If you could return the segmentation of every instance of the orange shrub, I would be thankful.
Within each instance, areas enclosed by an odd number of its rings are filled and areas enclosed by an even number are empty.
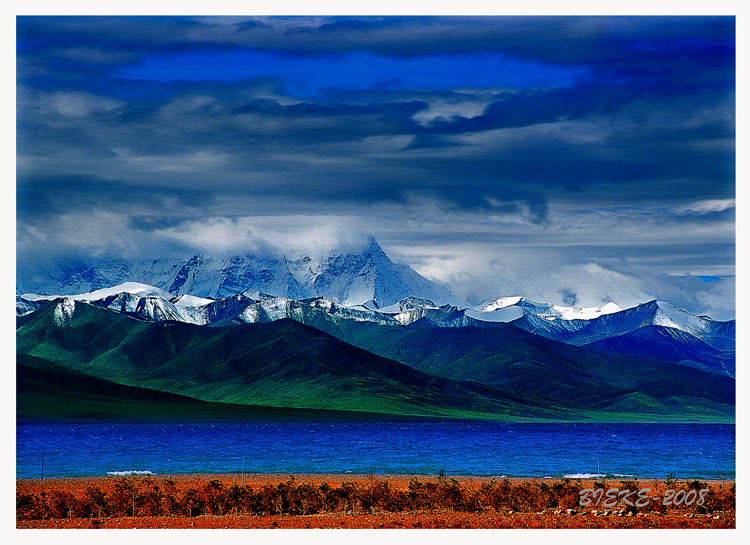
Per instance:
[[[412,477],[409,481],[385,478],[342,482],[333,486],[327,483],[298,482],[292,477],[281,481],[261,483],[258,488],[232,481],[232,477],[206,479],[197,477],[158,480],[151,477],[123,477],[94,480],[95,486],[77,484],[91,481],[36,481],[32,484],[19,483],[16,496],[16,515],[18,520],[101,519],[112,517],[193,517],[201,515],[278,516],[342,513],[350,515],[417,512],[436,513],[486,513],[510,514],[572,509],[579,511],[579,491],[596,485],[592,482],[561,480],[481,480],[477,482],[442,477],[436,478]],[[735,508],[735,482],[706,484],[698,481],[673,481],[668,484],[663,481],[627,481],[607,483],[606,487],[635,490],[648,487],[653,500],[642,508],[619,506],[634,513],[647,512],[699,514],[733,512]],[[663,506],[663,499],[669,488],[682,497],[694,497],[706,488],[711,489],[704,496],[703,504]],[[598,509],[595,504],[587,510]]]

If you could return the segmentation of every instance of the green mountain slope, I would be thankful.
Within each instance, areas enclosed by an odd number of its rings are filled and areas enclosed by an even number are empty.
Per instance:
[[[519,396],[480,384],[454,381],[431,375],[349,345],[317,329],[289,320],[263,324],[247,324],[222,327],[203,327],[180,323],[152,324],[77,302],[72,316],[58,324],[57,304],[49,305],[21,324],[17,331],[17,349],[19,353],[38,357],[83,374],[123,384],[185,395],[206,401],[287,407],[329,409],[434,416],[471,417],[496,415],[505,418],[572,418],[575,412],[539,400]]]
[[[68,370],[120,384],[187,396],[204,401],[238,404],[464,418],[492,418],[509,420],[730,421],[734,418],[734,379],[674,363],[590,351],[543,338],[507,325],[490,328],[438,328],[421,321],[404,328],[344,320],[336,323],[322,319],[312,327],[288,319],[269,323],[209,327],[178,323],[150,323],[78,302],[71,316],[61,315],[58,303],[53,303],[17,323],[17,352],[43,359]]]
[[[439,328],[420,321],[405,327],[382,326],[365,322],[319,323],[315,325],[348,342],[382,356],[396,360],[426,372],[457,380],[469,380],[527,395],[541,396],[567,406],[598,410],[620,407],[614,400],[640,393],[644,399],[671,400],[670,404],[653,406],[665,410],[676,407],[675,399],[703,399],[711,406],[732,412],[735,398],[735,381],[727,376],[671,362],[594,351],[557,342],[508,325],[499,325],[493,328]],[[694,413],[695,401],[686,404],[686,413]],[[642,410],[645,404],[637,404]]]
[[[406,418],[401,416],[369,413],[286,408],[205,402],[185,396],[119,384],[79,373],[32,356],[18,354],[16,367],[17,387],[17,419],[22,420],[84,421],[181,421],[274,420],[377,420]]]

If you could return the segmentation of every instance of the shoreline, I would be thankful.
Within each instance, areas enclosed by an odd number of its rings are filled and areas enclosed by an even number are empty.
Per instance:
[[[408,482],[413,479],[426,480],[435,480],[441,478],[454,479],[460,482],[473,483],[507,480],[514,482],[533,482],[537,481],[550,482],[569,480],[573,482],[592,483],[600,481],[609,482],[630,482],[647,483],[656,481],[663,482],[666,477],[633,477],[625,475],[604,475],[598,479],[593,475],[567,477],[563,476],[549,476],[537,477],[533,476],[477,475],[432,474],[372,473],[246,473],[179,473],[149,474],[129,473],[87,476],[72,476],[36,478],[16,478],[17,484],[25,483],[32,484],[92,481],[107,481],[123,477],[129,478],[182,481],[209,481],[215,479],[223,481],[239,481],[244,480],[244,484],[261,483],[274,483],[287,482],[291,476],[295,481],[317,483],[368,482],[374,480],[385,480],[391,482]],[[699,481],[712,485],[735,483],[736,477],[723,479],[694,477],[676,477],[675,482]]]

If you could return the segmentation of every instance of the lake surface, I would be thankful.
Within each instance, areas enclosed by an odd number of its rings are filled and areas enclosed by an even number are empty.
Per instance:
[[[44,464],[44,476],[92,476],[124,471],[147,471],[155,474],[178,473],[273,473],[438,474],[441,470],[450,475],[515,476],[582,476],[596,474],[598,463],[602,474],[662,478],[673,472],[678,478],[735,478],[735,426],[707,424],[590,424],[554,423],[534,424],[479,422],[282,422],[166,424],[123,424],[19,423],[17,427],[17,478],[39,478]]]

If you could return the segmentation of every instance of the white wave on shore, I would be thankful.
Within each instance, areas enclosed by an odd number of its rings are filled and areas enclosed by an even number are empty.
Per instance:
[[[571,474],[565,474],[562,476],[566,478],[577,479],[581,479],[600,478],[609,476],[614,477],[627,477],[632,478],[636,476],[629,474],[622,474],[616,473],[612,474],[596,473],[573,473]]]

